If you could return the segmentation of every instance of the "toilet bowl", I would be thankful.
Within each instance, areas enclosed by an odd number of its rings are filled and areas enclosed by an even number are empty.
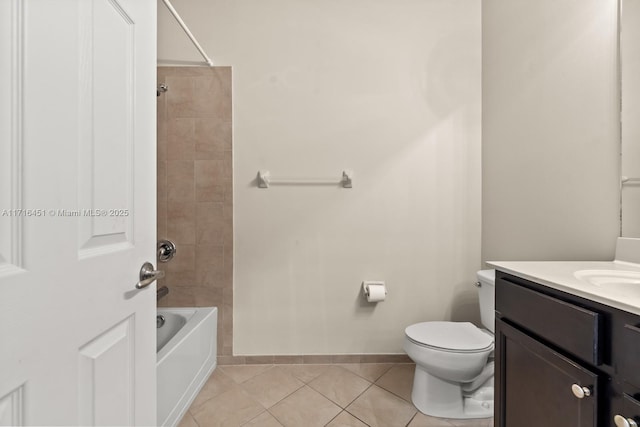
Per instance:
[[[412,393],[412,400],[417,409],[428,415],[439,417],[458,419],[471,418],[484,418],[493,416],[493,381],[494,367],[492,359],[494,344],[493,330],[494,326],[494,270],[478,271],[478,287],[480,298],[482,324],[491,330],[479,328],[468,322],[458,322],[436,321],[413,324],[406,328],[403,347],[408,356],[416,363]]]

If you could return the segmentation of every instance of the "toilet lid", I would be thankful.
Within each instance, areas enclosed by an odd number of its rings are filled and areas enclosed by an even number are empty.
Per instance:
[[[406,328],[405,332],[408,338],[420,344],[428,346],[457,351],[474,351],[486,349],[493,344],[493,337],[488,334],[483,332],[473,324],[468,322],[459,322],[434,321],[414,324]]]

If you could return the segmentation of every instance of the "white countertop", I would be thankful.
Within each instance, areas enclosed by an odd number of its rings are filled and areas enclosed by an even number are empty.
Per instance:
[[[577,271],[588,270],[611,270],[621,272],[635,272],[640,273],[640,264],[620,261],[598,262],[582,262],[570,261],[566,262],[554,261],[505,261],[503,262],[487,262],[488,265],[498,270],[562,291],[632,313],[640,315],[640,285],[627,286],[623,289],[615,287],[599,286],[578,278],[573,274]]]

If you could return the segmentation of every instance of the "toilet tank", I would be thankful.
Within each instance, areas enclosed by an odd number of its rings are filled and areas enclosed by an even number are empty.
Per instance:
[[[492,332],[495,332],[495,270],[482,270],[477,272],[478,283],[478,287],[481,322],[484,326]]]

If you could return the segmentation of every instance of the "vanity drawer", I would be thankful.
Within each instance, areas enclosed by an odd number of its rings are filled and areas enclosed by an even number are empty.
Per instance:
[[[614,415],[614,423],[615,421],[615,417],[621,417],[628,420],[631,419],[635,421],[636,423],[640,423],[640,402],[629,396],[625,394],[623,396],[622,412]]]
[[[496,310],[501,317],[519,325],[536,335],[562,349],[596,366],[602,364],[602,316],[598,313],[541,293],[512,282],[503,276],[496,279]]]
[[[640,325],[632,324],[624,324],[620,349],[620,354],[618,354],[619,366],[619,371],[623,379],[627,382],[637,387],[640,387]]]

